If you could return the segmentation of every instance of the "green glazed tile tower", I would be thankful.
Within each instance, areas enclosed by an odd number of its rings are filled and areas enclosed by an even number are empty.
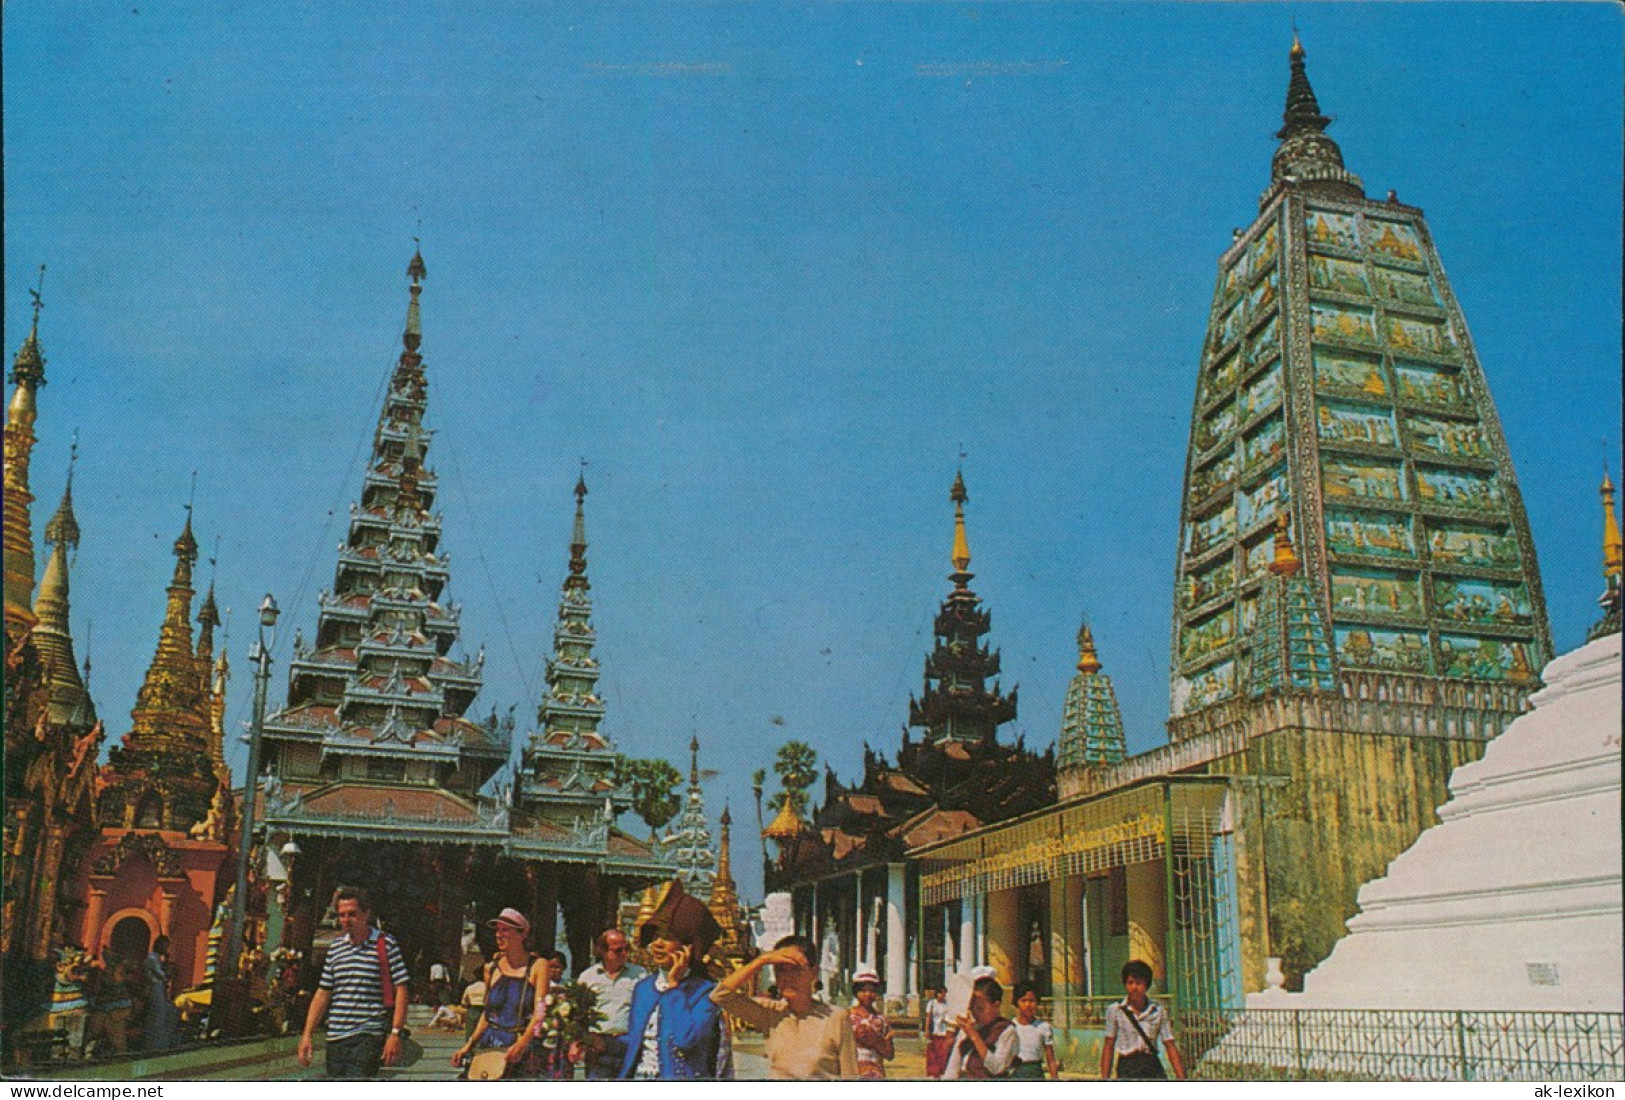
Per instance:
[[[1420,208],[1366,197],[1360,178],[1348,171],[1306,75],[1304,47],[1294,39],[1284,120],[1258,217],[1221,257],[1193,413],[1180,533],[1172,645],[1170,748],[1187,766],[1272,779],[1263,830],[1250,854],[1267,869],[1269,900],[1251,916],[1260,923],[1246,965],[1250,980],[1263,954],[1282,955],[1293,984],[1340,936],[1358,888],[1434,821],[1453,767],[1472,758],[1524,708],[1552,648],[1534,549],[1508,449],[1472,342]]]

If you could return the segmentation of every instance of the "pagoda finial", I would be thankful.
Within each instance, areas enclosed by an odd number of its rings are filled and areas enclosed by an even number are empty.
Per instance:
[[[45,383],[44,358],[40,352],[37,333],[44,269],[41,265],[39,289],[30,290],[33,300],[33,327],[17,353],[9,380],[15,385],[8,404],[4,448],[4,612],[8,645],[33,625],[32,598],[36,566],[30,508],[34,498],[29,489],[29,465],[36,438],[33,431],[37,413],[37,389]]]
[[[77,456],[77,431],[70,444],[70,458],[63,496],[58,508],[46,525],[44,534],[47,545],[64,547],[68,550],[77,549],[81,532],[74,513],[72,499],[72,485]]]
[[[1295,552],[1291,539],[1288,517],[1283,510],[1277,517],[1274,541],[1274,557],[1268,567],[1270,573],[1282,576],[1291,576],[1300,570],[1301,563]]]
[[[421,324],[419,302],[422,281],[426,278],[426,267],[422,258],[419,239],[414,237],[415,250],[407,270],[411,283],[409,290],[410,298],[405,329],[403,335],[403,344],[407,353],[416,353],[421,343]]]
[[[1086,620],[1082,625],[1077,638],[1080,652],[1077,667],[1078,671],[1087,675],[1098,673],[1103,666],[1098,657],[1090,628]]]
[[[586,576],[587,563],[586,558],[587,543],[584,518],[584,500],[588,492],[584,479],[585,459],[581,463],[581,472],[574,490],[576,505],[570,552],[569,573],[566,582],[566,587],[583,588],[588,587]]]
[[[1604,515],[1604,526],[1603,543],[1605,576],[1618,580],[1625,566],[1625,556],[1622,552],[1621,529],[1616,515],[1614,501],[1614,486],[1605,467],[1603,480],[1600,489]]]
[[[697,756],[699,748],[697,733],[692,736],[690,748],[691,752],[691,786],[697,788],[699,785],[699,771],[697,761]]]
[[[32,301],[32,317],[30,333],[25,339],[15,358],[11,380],[21,390],[26,389],[31,390],[45,383],[43,368],[44,360],[39,348],[38,335],[38,323],[43,304],[42,295],[44,275],[46,268],[42,263],[39,269],[39,277],[36,287],[29,290]],[[29,411],[32,412],[32,391],[29,396]],[[14,406],[18,398],[14,395]]]
[[[1282,140],[1305,129],[1323,131],[1333,120],[1321,114],[1315,94],[1307,76],[1305,63],[1306,53],[1295,28],[1290,55],[1291,74],[1283,116],[1283,128],[1275,135]]]
[[[1346,170],[1340,148],[1325,132],[1333,120],[1322,113],[1306,72],[1305,51],[1295,28],[1289,57],[1291,73],[1282,117],[1283,125],[1275,135],[1281,143],[1273,155],[1270,187],[1261,199],[1261,204],[1268,204],[1282,187],[1292,186],[1335,197],[1356,199],[1364,197],[1363,185],[1359,178]]]
[[[965,526],[964,505],[969,500],[961,469],[956,471],[956,476],[949,496],[955,507],[955,529],[952,556],[952,561],[955,571],[950,577],[962,589],[974,575],[967,571],[971,560]]]

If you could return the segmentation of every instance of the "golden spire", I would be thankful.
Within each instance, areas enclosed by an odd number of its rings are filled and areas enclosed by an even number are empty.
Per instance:
[[[156,652],[138,694],[133,716],[132,743],[151,736],[163,743],[176,742],[203,750],[209,718],[204,702],[205,682],[198,676],[189,620],[193,596],[192,569],[197,557],[197,544],[192,532],[190,506],[182,532],[174,544],[175,568],[167,593],[167,607]]]
[[[958,470],[949,495],[955,506],[955,528],[952,561],[955,571],[949,578],[955,581],[957,586],[963,588],[973,576],[968,570],[971,559],[965,527],[964,505],[968,500],[968,494],[963,481],[962,470]]]
[[[76,440],[71,446],[69,471],[61,503],[45,528],[46,543],[52,547],[33,608],[37,621],[33,636],[46,670],[51,696],[51,715],[53,722],[87,728],[95,721],[94,711],[76,665],[70,626],[69,576],[68,553],[79,545],[80,531],[73,510],[71,489],[77,446]]]
[[[1621,529],[1615,512],[1614,501],[1614,487],[1605,468],[1604,476],[1600,490],[1603,504],[1604,520],[1603,548],[1605,577],[1619,579],[1625,564],[1625,557],[1622,553]]]
[[[637,933],[653,916],[658,905],[658,896],[656,884],[649,884],[641,896],[638,912],[634,920],[634,934],[632,938],[636,942],[638,938]]]
[[[1077,666],[1078,671],[1087,675],[1097,673],[1101,669],[1102,665],[1098,658],[1091,631],[1086,621],[1080,629],[1077,639],[1080,649],[1079,660]]]
[[[1301,563],[1295,552],[1290,536],[1289,521],[1286,512],[1282,511],[1277,517],[1274,541],[1274,558],[1268,567],[1269,572],[1279,576],[1288,577],[1300,571]]]
[[[34,499],[29,488],[29,465],[36,438],[33,431],[37,413],[36,393],[45,382],[44,365],[37,334],[44,269],[41,265],[39,287],[29,291],[33,299],[32,329],[16,355],[10,379],[14,388],[8,404],[4,438],[4,523],[3,527],[4,613],[8,643],[34,626],[35,618],[31,607],[36,565],[32,534],[30,506]]]
[[[761,833],[764,838],[782,841],[792,839],[805,831],[805,826],[795,809],[793,795],[787,791],[782,809],[775,818]]]
[[[739,903],[736,884],[731,873],[730,834],[731,816],[727,804],[719,821],[721,830],[717,869],[712,882],[708,907],[722,931],[712,952],[713,958],[738,957],[743,946],[739,926]]]

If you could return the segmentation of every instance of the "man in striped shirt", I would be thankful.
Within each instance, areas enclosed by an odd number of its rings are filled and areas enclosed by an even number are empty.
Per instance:
[[[316,993],[309,1008],[298,1050],[299,1063],[308,1066],[313,1061],[313,1031],[326,1014],[326,1071],[329,1078],[375,1079],[381,1065],[393,1065],[399,1057],[408,1005],[407,986],[409,974],[395,939],[371,927],[371,901],[365,893],[357,888],[341,887],[335,895],[337,918],[342,935],[329,946]]]

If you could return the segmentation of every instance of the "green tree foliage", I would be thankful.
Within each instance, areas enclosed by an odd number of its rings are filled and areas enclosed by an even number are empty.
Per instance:
[[[663,759],[641,759],[622,756],[617,758],[614,774],[614,782],[630,789],[633,810],[650,828],[652,837],[677,814],[681,807],[681,797],[678,789],[682,781],[681,773],[670,762]]]
[[[791,740],[780,746],[773,767],[783,786],[784,791],[790,795],[796,813],[804,812],[808,801],[806,792],[817,778],[818,760],[816,751],[805,742]]]

